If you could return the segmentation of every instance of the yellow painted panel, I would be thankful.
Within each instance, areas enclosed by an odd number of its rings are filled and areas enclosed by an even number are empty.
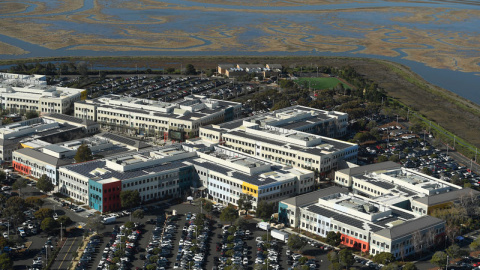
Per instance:
[[[85,90],[81,92],[81,100],[86,100],[87,98],[88,92],[89,91]]]
[[[427,213],[427,214],[431,214],[436,209],[443,209],[452,207],[453,203],[454,202],[446,202],[444,203],[435,205],[428,208]]]
[[[254,197],[257,197],[258,199],[258,186],[252,184],[246,183],[248,182],[243,182],[242,187],[242,191],[243,193],[248,194]]]
[[[28,148],[33,149],[33,147],[22,143],[21,142],[21,146],[24,148]]]

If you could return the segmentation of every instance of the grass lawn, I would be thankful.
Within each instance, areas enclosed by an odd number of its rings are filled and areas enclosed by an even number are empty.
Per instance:
[[[313,78],[300,78],[294,81],[300,86],[305,85],[306,88],[311,87],[311,89],[321,90],[324,89],[331,89],[335,87],[338,83],[342,82],[336,78],[331,77],[319,78],[315,78],[311,77]],[[345,89],[350,89],[350,88],[347,84],[342,83]],[[310,86],[309,84],[310,81]]]

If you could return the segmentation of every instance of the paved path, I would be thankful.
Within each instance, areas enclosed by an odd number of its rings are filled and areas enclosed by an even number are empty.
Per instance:
[[[77,249],[81,241],[81,237],[71,237],[66,239],[66,241],[64,245],[60,251],[55,261],[50,269],[55,270],[67,270],[71,263],[73,258],[73,254]]]

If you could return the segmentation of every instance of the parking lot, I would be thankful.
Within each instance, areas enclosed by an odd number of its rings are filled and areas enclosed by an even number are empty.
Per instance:
[[[235,231],[227,232],[226,224],[221,223],[217,217],[213,215],[207,226],[193,227],[189,223],[194,215],[200,213],[200,207],[188,204],[170,205],[161,203],[159,207],[149,206],[143,219],[139,220],[132,218],[134,222],[139,224],[138,230],[140,234],[134,244],[134,251],[128,256],[128,260],[123,263],[125,269],[145,269],[150,264],[156,264],[161,269],[174,269],[177,263],[178,269],[189,269],[185,267],[195,268],[195,260],[198,260],[197,269],[222,269],[221,262],[222,253],[232,255],[232,257],[226,256],[224,260],[230,259],[234,263],[239,263],[247,269],[253,269],[260,247],[262,252],[269,252],[265,241],[264,247],[257,246],[257,238],[266,238],[266,231],[256,228],[256,221],[250,220],[243,231],[249,230],[251,234],[241,238],[241,249],[234,250],[236,245],[233,243],[233,253],[223,248],[229,235],[235,239]],[[101,240],[87,265],[88,269],[105,269],[108,252],[104,252],[106,248],[111,248],[114,243],[119,241],[118,234],[122,235],[121,226],[131,219],[128,215],[116,219],[115,223],[106,225],[102,232]],[[326,257],[326,251],[307,245],[303,250],[303,254],[307,255],[309,259],[315,259],[316,269],[327,267],[329,263]],[[270,265],[278,265],[277,269],[289,269],[294,261],[286,255],[286,244],[276,240],[277,262],[269,261]],[[165,212],[176,210],[178,214],[176,219],[165,222]],[[242,260],[234,260],[235,252],[241,256]],[[192,248],[196,242],[198,248]],[[199,227],[205,230],[197,231]],[[193,263],[188,264],[189,260]]]

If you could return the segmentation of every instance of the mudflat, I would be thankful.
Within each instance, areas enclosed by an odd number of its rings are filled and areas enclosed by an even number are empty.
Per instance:
[[[466,72],[480,72],[480,36],[477,19],[480,15],[480,6],[460,2],[422,1],[361,1],[345,0],[341,1],[325,0],[266,0],[262,1],[242,0],[221,1],[217,0],[140,0],[136,1],[114,0],[65,0],[57,1],[37,0],[20,3],[0,3],[0,35],[13,38],[1,46],[0,55],[40,57],[25,44],[39,45],[50,55],[73,56],[87,52],[97,55],[101,52],[123,54],[134,56],[150,52],[154,54],[186,55],[194,52],[205,55],[217,54],[221,52],[245,55],[263,53],[268,54],[284,52],[306,54],[310,52],[333,53],[355,56],[359,54],[412,60],[434,68],[448,69]]]

